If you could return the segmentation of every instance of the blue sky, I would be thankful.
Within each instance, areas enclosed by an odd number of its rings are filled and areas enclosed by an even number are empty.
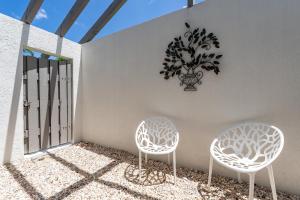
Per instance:
[[[181,9],[186,6],[187,0],[128,0],[119,11],[97,35],[95,38],[99,38],[141,23],[177,10]],[[76,0],[44,0],[44,1],[33,23],[33,25],[37,26],[51,32],[55,32],[57,28],[73,5]],[[74,41],[78,42],[98,18],[110,4],[113,0],[90,0],[89,4],[86,7],[68,32],[65,37]],[[19,19],[21,18],[30,0],[0,0],[0,12],[9,16]],[[199,2],[203,0],[196,0]]]

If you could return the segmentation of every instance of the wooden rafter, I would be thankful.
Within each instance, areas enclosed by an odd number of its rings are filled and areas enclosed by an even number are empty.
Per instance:
[[[127,0],[114,0],[110,5],[98,19],[94,24],[79,42],[80,44],[88,42],[92,40],[96,35],[109,21],[114,15],[122,6],[126,1]]]
[[[21,19],[22,21],[28,24],[31,24],[34,19],[34,17],[35,17],[43,2],[43,0],[31,0],[26,9],[26,10]]]
[[[55,33],[61,37],[63,37],[67,32],[75,21],[86,6],[88,4],[89,0],[76,0],[76,1],[67,15],[64,19],[63,21],[58,28]]]

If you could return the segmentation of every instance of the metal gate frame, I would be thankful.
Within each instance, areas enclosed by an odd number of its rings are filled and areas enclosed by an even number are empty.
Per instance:
[[[72,119],[73,113],[73,78],[72,60],[65,61],[49,60],[46,58],[36,58],[32,56],[23,56],[23,75],[24,97],[24,150],[25,154],[31,153],[66,143],[72,142],[73,134]]]

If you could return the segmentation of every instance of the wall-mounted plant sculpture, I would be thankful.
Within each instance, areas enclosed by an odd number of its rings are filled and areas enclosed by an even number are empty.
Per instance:
[[[185,85],[184,91],[195,91],[198,89],[194,86],[197,84],[201,85],[201,80],[204,74],[204,70],[207,71],[212,71],[216,74],[220,73],[219,66],[219,59],[223,56],[212,52],[212,48],[219,48],[220,44],[216,36],[212,33],[207,33],[206,29],[201,29],[201,32],[199,28],[192,29],[188,23],[184,23],[187,29],[183,36],[175,37],[172,42],[170,42],[166,51],[165,50],[166,56],[163,63],[164,68],[160,73],[167,80],[171,77],[177,76],[180,81],[180,86]]]

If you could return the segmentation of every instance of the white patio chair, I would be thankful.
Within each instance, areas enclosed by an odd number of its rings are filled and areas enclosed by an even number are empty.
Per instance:
[[[152,154],[157,155],[168,154],[168,160],[170,165],[170,155],[173,151],[173,165],[174,179],[174,183],[176,183],[176,150],[179,140],[179,134],[174,124],[168,119],[164,117],[151,117],[141,122],[137,128],[135,138],[136,144],[139,150],[139,172],[141,172],[142,166],[142,152],[145,153],[145,161],[147,164],[147,154]]]
[[[210,161],[208,183],[208,187],[210,187],[212,174],[213,160],[217,161],[220,164],[228,168],[238,172],[238,181],[241,182],[240,173],[245,173],[249,174],[250,181],[249,182],[249,200],[253,200],[254,196],[254,187],[255,173],[260,170],[266,167],[268,170],[269,177],[272,191],[273,199],[277,200],[277,196],[272,166],[272,162],[279,156],[284,144],[284,136],[280,129],[276,127],[261,123],[243,123],[227,130],[220,134],[220,136],[213,140],[210,149]]]

